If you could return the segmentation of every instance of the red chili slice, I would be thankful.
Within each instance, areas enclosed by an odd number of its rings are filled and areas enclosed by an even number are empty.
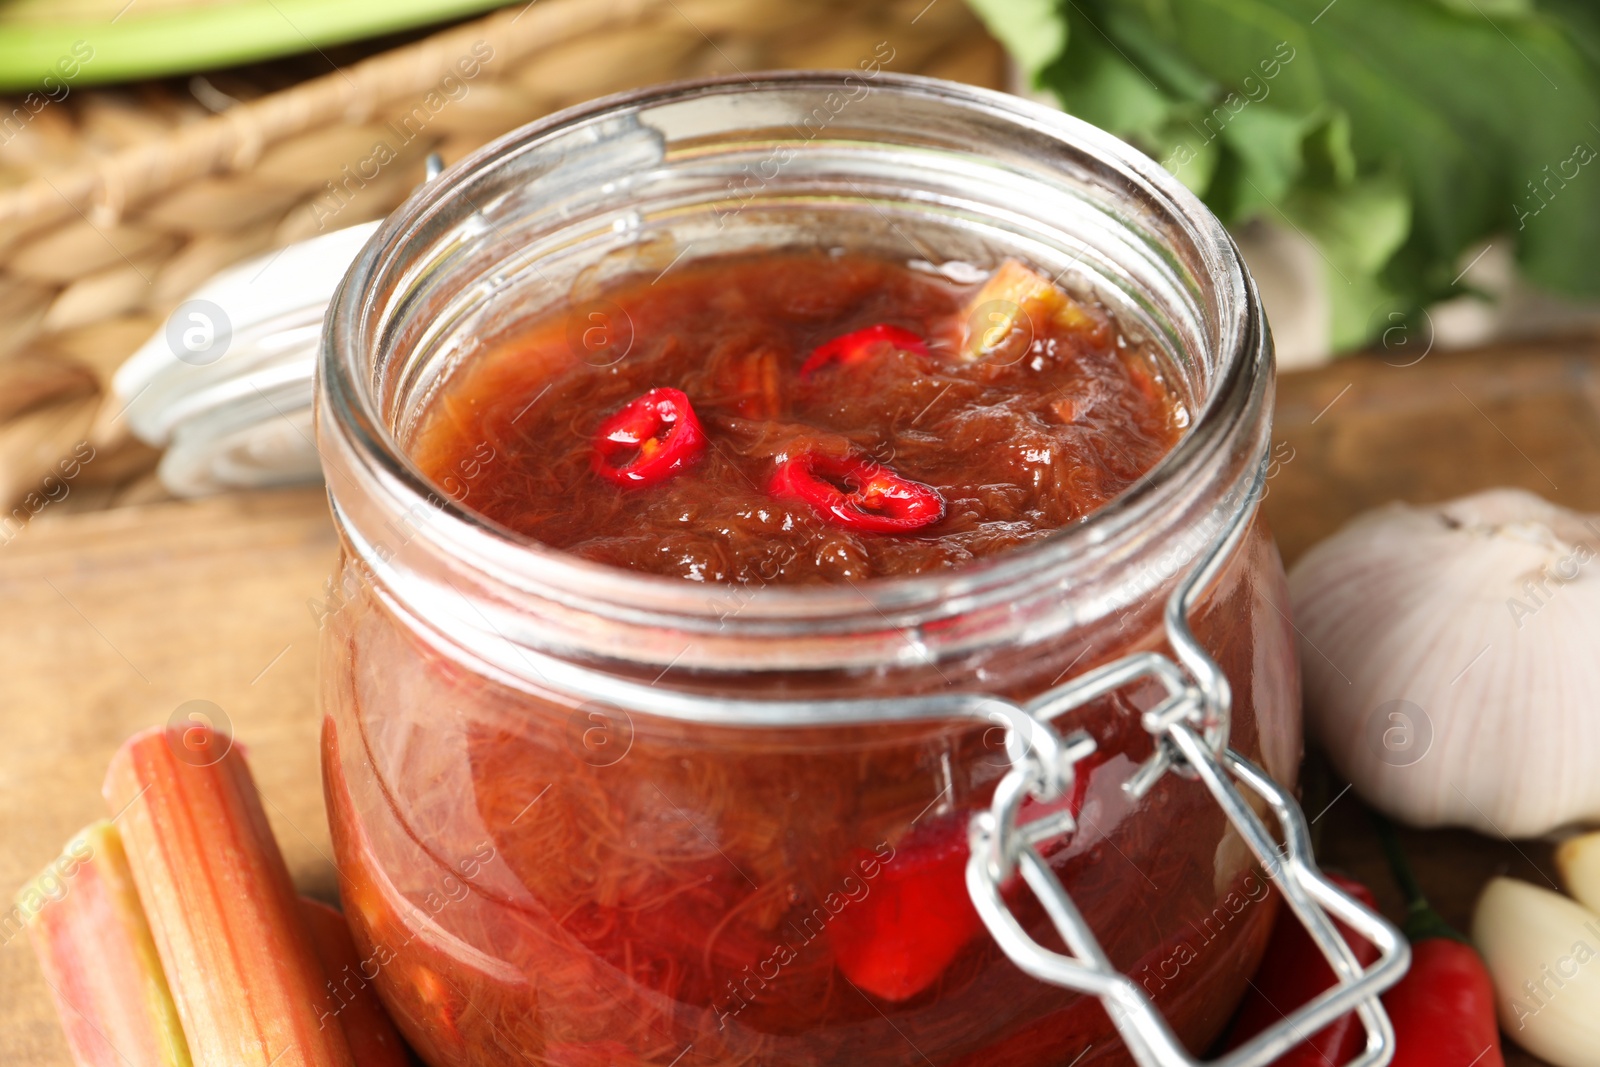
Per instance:
[[[845,905],[826,929],[838,968],[857,987],[886,1001],[902,1002],[930,987],[980,930],[981,922],[964,883],[968,851],[964,817],[920,827],[885,855],[886,844],[875,853],[855,852],[852,867],[865,891]]]
[[[807,377],[820,368],[832,364],[850,365],[896,351],[910,352],[925,357],[929,355],[928,345],[919,335],[907,329],[887,324],[877,324],[835,338],[815,348],[802,365],[799,372],[801,377]]]
[[[769,485],[769,492],[776,497],[801,499],[834,523],[850,529],[876,533],[903,533],[913,531],[941,520],[946,506],[941,494],[931,486],[902,477],[886,466],[860,456],[836,457],[804,451],[780,463]]]
[[[706,436],[686,394],[674,388],[656,388],[631,401],[601,423],[596,433],[593,460],[594,469],[600,476],[625,487],[641,487],[659,483],[696,461],[705,450]]]
[[[979,931],[980,921],[964,883],[968,854],[965,815],[926,823],[916,829],[885,857],[882,845],[876,855],[857,851],[853,866],[869,888],[862,900],[847,905],[828,929],[838,968],[858,987],[885,1000],[901,1002],[931,986]],[[1099,750],[1077,763],[1073,790],[1053,803],[1025,800],[1018,817],[1021,825],[1069,807],[1075,819],[1084,808],[1091,770],[1110,757]],[[1066,845],[1067,838],[1059,838],[1043,847],[1046,857]],[[1015,879],[1004,889],[1008,899],[1014,896],[1021,880]]]

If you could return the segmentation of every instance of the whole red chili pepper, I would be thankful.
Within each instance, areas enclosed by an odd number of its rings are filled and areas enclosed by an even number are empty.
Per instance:
[[[659,483],[698,459],[706,446],[706,437],[687,395],[678,389],[657,387],[625,405],[602,422],[596,431],[592,465],[599,475],[622,486],[640,487]]]
[[[1265,956],[1228,1031],[1225,1048],[1234,1049],[1337,983],[1335,973],[1298,917],[1285,905],[1278,914]],[[1324,1027],[1274,1061],[1275,1067],[1338,1067],[1356,1057],[1366,1045],[1365,1028],[1353,1010]],[[1377,949],[1336,919],[1333,923],[1363,968],[1375,961],[1379,954]],[[1364,885],[1336,874],[1328,874],[1329,880],[1367,907],[1376,910],[1376,900]]]
[[[799,372],[802,378],[807,377],[820,368],[832,364],[850,365],[862,362],[877,355],[898,351],[910,352],[925,357],[929,354],[926,342],[917,334],[907,329],[887,324],[877,324],[835,338],[817,347],[803,363]]]
[[[834,457],[807,450],[781,461],[769,484],[769,491],[774,497],[800,499],[835,524],[851,529],[877,533],[906,533],[934,523],[944,516],[944,499],[934,487],[902,477],[888,467],[861,456]]]
[[[1427,902],[1406,860],[1392,824],[1374,811],[1372,817],[1396,880],[1407,899],[1407,916],[1402,930],[1412,943],[1412,963],[1406,975],[1381,998],[1395,1031],[1397,1051],[1391,1067],[1503,1067],[1493,985],[1484,962],[1469,940],[1445,921]]]

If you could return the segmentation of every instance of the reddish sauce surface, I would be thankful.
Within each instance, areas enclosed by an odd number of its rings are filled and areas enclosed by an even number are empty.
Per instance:
[[[864,256],[792,252],[698,261],[620,286],[599,301],[524,327],[511,339],[470,360],[440,395],[412,448],[423,469],[459,501],[519,533],[593,561],[700,581],[801,583],[911,574],[950,568],[1033,541],[1083,518],[1132,484],[1170,449],[1188,419],[1154,360],[1124,339],[1102,309],[1078,303],[1017,263],[1008,263],[985,284],[958,284],[944,275]],[[908,532],[885,532],[842,525],[803,500],[774,494],[773,475],[789,458],[808,453],[838,461],[867,460],[906,480],[932,487],[943,499],[942,518]],[[652,484],[619,484],[596,460],[598,430],[637,397],[668,388],[686,395],[706,438],[696,458]],[[866,354],[838,356],[823,346],[868,327],[924,345],[869,344]]]

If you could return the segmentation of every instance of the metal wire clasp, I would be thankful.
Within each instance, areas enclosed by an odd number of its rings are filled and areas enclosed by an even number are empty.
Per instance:
[[[1067,713],[1142,678],[1161,684],[1166,696],[1142,715],[1142,726],[1156,739],[1156,751],[1122,786],[1141,797],[1168,771],[1200,781],[1210,792],[1330,964],[1338,980],[1334,986],[1207,1067],[1263,1067],[1335,1019],[1354,1009],[1366,1029],[1368,1043],[1350,1067],[1381,1067],[1394,1057],[1394,1034],[1377,995],[1397,981],[1409,966],[1409,946],[1397,929],[1330,883],[1314,865],[1306,820],[1294,798],[1253,763],[1228,746],[1231,695],[1225,676],[1191,631],[1188,618],[1244,536],[1265,480],[1265,464],[1259,466],[1242,507],[1168,599],[1163,621],[1177,662],[1153,651],[1133,654],[1076,677],[1021,706],[991,699],[988,714],[1007,728],[1006,743],[1012,767],[998,784],[989,810],[973,816],[966,882],[976,908],[999,945],[1019,968],[1036,979],[1098,998],[1140,1067],[1198,1067],[1141,987],[1112,964],[1062,884],[1038,852],[1039,845],[1075,828],[1068,809],[1019,826],[1016,817],[1025,799],[1055,800],[1072,789],[1075,764],[1094,751],[1094,739],[1081,729],[1062,737],[1051,723]],[[1044,947],[1023,929],[1004,900],[1000,889],[1019,870],[1070,951],[1067,955]],[[1364,970],[1332,923],[1335,917],[1378,948],[1380,958]],[[1258,796],[1280,825],[1280,848],[1240,788]]]

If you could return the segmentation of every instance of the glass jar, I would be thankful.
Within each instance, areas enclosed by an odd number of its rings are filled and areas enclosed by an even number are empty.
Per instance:
[[[344,555],[323,607],[324,778],[343,897],[372,980],[410,1041],[436,1067],[501,1064],[1045,1065],[1129,1062],[1100,1004],[1024,976],[979,923],[963,883],[967,820],[985,807],[1009,764],[1001,732],[978,722],[908,716],[910,698],[957,690],[1024,700],[1129,651],[1166,648],[1161,607],[1175,582],[1245,508],[1268,445],[1273,364],[1262,310],[1232,242],[1201,204],[1153,162],[1093,127],[1011,96],[883,71],[881,55],[849,73],[744,76],[661,88],[586,104],[509,135],[430,182],[388,220],[351,269],[329,313],[319,385],[318,438]],[[1014,255],[1112,308],[1126,334],[1161,351],[1194,419],[1180,445],[1139,483],[1086,521],[1032,546],[951,572],[823,587],[710,586],[605,568],[538,545],[465,510],[407,459],[407,443],[446,377],[481,344],[539,312],[576,303],[604,335],[574,339],[573,359],[625,358],[628,329],[603,299],[608,280],[704,255],[801,245],[988,268]],[[1217,1036],[1258,960],[1277,905],[1249,852],[1201,785],[1169,773],[1138,800],[1121,785],[1153,748],[1138,715],[1158,698],[1146,681],[1070,714],[1098,743],[1069,799],[1080,825],[1044,851],[1114,963],[1139,981],[1194,1052]],[[1233,688],[1232,745],[1288,785],[1299,761],[1298,681],[1279,557],[1257,518],[1201,602],[1192,624]],[[1055,944],[1039,902],[1017,885],[1005,897],[1029,933]]]

